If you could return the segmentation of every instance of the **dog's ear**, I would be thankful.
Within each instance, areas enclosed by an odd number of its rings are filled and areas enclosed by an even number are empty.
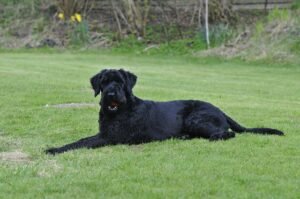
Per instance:
[[[126,81],[127,86],[131,89],[135,86],[137,80],[137,76],[132,73],[128,71],[126,71],[122,69],[121,69],[118,71],[122,74]]]
[[[101,82],[105,72],[108,70],[105,69],[103,70],[97,74],[90,78],[90,82],[94,91],[95,95],[94,93],[95,98],[100,92],[101,90]]]

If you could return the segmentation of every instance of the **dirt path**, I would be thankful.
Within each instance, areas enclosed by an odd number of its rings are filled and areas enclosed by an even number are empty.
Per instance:
[[[8,162],[25,163],[30,162],[30,156],[25,153],[19,151],[16,151],[12,152],[0,152],[0,163],[1,161]]]

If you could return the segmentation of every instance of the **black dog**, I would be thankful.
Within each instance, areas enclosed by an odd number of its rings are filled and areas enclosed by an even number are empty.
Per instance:
[[[266,134],[283,135],[283,132],[275,129],[265,128],[246,128],[240,125],[216,107],[206,102],[191,100],[184,100],[164,102],[158,102],[143,100],[133,95],[132,91],[137,79],[135,75],[122,69],[118,70],[107,70],[105,69],[90,79],[96,97],[102,91],[100,103],[101,109],[99,113],[99,120],[100,132],[95,135],[58,148],[51,148],[45,151],[51,154],[62,153],[71,150],[81,148],[95,148],[108,145],[123,144],[137,144],[144,143],[172,138],[196,138],[200,137],[212,140],[224,140],[235,137],[235,133],[249,132],[261,134]]]

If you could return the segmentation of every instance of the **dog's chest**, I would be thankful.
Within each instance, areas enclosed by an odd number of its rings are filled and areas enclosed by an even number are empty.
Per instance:
[[[126,114],[122,115],[118,115],[117,117],[108,119],[103,119],[101,123],[101,134],[107,139],[114,144],[120,143],[129,144],[133,144],[142,142],[147,141],[147,137],[145,133],[146,127],[145,125],[146,123],[143,117],[140,116],[135,114]]]

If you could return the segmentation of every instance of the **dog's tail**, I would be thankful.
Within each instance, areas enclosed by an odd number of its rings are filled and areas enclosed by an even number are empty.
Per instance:
[[[224,114],[228,123],[230,127],[234,132],[241,133],[248,132],[258,134],[266,134],[279,135],[283,135],[285,134],[281,131],[276,129],[268,128],[247,128],[242,126],[235,121],[231,118],[225,114]]]

